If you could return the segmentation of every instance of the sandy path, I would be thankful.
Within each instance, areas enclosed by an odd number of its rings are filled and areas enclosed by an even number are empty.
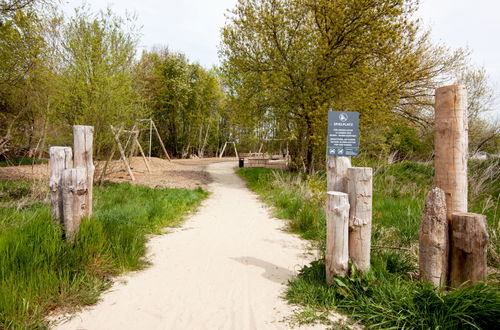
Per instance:
[[[245,186],[244,182],[234,173],[235,162],[210,164],[207,168],[214,181],[209,185],[212,195],[203,204],[198,213],[190,218],[183,227],[170,234],[154,237],[149,244],[152,266],[143,271],[129,274],[125,277],[125,283],[116,283],[99,304],[78,314],[67,323],[60,325],[56,329],[239,329],[287,329],[288,325],[282,321],[292,313],[291,308],[280,298],[288,280],[293,277],[301,266],[311,260],[312,256],[306,253],[308,243],[282,230],[283,222],[269,217],[269,212]]]

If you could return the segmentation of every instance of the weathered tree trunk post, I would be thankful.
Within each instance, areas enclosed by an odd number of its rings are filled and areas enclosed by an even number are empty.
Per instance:
[[[428,193],[425,202],[420,231],[419,244],[419,262],[420,278],[425,279],[432,283],[435,287],[439,288],[447,285],[448,276],[449,250],[449,227],[447,217],[445,195],[443,190],[436,187]]]
[[[330,286],[332,283],[332,277],[336,275],[345,276],[348,270],[348,235],[349,213],[349,206],[348,195],[345,193],[333,191],[327,191],[327,236],[325,262],[326,270],[326,281]]]
[[[327,156],[327,191],[337,191],[347,193],[348,191],[348,170],[351,166],[351,161],[350,157]]]
[[[447,218],[450,222],[452,213],[457,212],[467,212],[467,170],[468,148],[468,128],[467,105],[467,93],[465,87],[461,85],[452,85],[435,89],[435,185],[444,190],[446,198]]]
[[[370,266],[371,236],[372,222],[372,168],[366,167],[352,167],[348,169],[348,188],[350,209],[349,218],[349,258],[359,270],[364,271],[368,270]]]
[[[450,284],[456,287],[468,281],[470,285],[480,281],[485,280],[487,275],[487,251],[488,237],[486,217],[483,215],[473,213],[457,212],[452,214],[451,229],[452,229],[451,242],[451,255]]]
[[[49,185],[51,193],[51,215],[57,224],[64,224],[63,215],[63,206],[62,183],[62,175],[64,170],[73,167],[72,150],[70,147],[52,147],[49,149],[50,159],[50,178]]]
[[[87,186],[88,192],[86,195],[85,208],[84,215],[92,215],[93,182],[95,168],[93,162],[93,134],[94,128],[91,126],[76,125],[73,126],[74,140],[74,167],[81,167],[85,168],[87,180]]]
[[[88,197],[88,188],[87,181],[88,183],[87,169],[83,167],[73,168],[64,170],[62,178],[63,192],[63,205],[65,236],[68,241],[74,241],[76,234],[79,230],[82,217],[86,216],[88,208],[86,204]]]

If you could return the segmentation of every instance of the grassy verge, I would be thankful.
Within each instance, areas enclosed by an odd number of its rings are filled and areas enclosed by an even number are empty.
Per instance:
[[[22,165],[43,164],[49,163],[47,159],[32,158],[26,157],[19,157],[21,158],[16,158],[4,160],[0,161],[0,167],[17,166]]]
[[[46,200],[46,190],[33,182],[12,182],[2,181],[0,188],[0,328],[38,328],[47,326],[44,319],[49,311],[59,308],[70,308],[96,302],[101,292],[111,284],[111,278],[124,271],[139,269],[147,264],[143,257],[146,251],[147,234],[160,232],[163,227],[178,224],[186,213],[199,205],[200,201],[206,197],[207,193],[201,190],[155,189],[127,184],[108,184],[94,189],[95,213],[92,218],[83,221],[80,232],[74,244],[70,244],[61,239],[61,229],[53,223]]]
[[[304,268],[296,280],[291,282],[286,296],[289,301],[302,306],[308,311],[299,322],[324,319],[322,313],[334,309],[342,311],[369,327],[377,328],[494,328],[500,309],[500,289],[497,278],[485,283],[447,293],[437,293],[425,283],[417,280],[418,242],[418,233],[425,195],[432,188],[433,176],[432,165],[407,162],[385,164],[374,168],[373,224],[372,243],[375,247],[372,251],[372,270],[366,274],[358,274],[354,271],[348,279],[338,279],[332,288],[326,287],[323,261],[319,260]],[[276,217],[290,219],[289,229],[305,238],[316,240],[322,250],[325,243],[325,215],[322,208],[326,187],[325,173],[318,173],[313,176],[299,175],[264,169],[243,169],[238,172],[247,180],[249,187],[259,194],[263,200],[273,206]],[[470,163],[469,208],[472,212],[487,214],[490,239],[488,264],[498,269],[500,265],[498,233],[499,227],[497,212],[499,203],[500,179],[497,174],[500,168],[498,160]],[[371,161],[357,161],[356,166],[374,166]],[[388,246],[405,248],[403,250],[380,248]]]

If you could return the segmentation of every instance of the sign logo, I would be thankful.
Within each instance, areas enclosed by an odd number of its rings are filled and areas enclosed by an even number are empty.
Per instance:
[[[339,116],[339,120],[342,122],[346,122],[349,119],[347,114],[345,113],[341,113]]]

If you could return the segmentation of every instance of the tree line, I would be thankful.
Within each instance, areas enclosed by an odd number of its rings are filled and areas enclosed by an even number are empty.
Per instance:
[[[296,168],[307,171],[321,168],[325,160],[326,113],[329,109],[361,112],[361,152],[368,156],[428,158],[432,154],[433,88],[449,83],[464,83],[468,89],[471,151],[499,152],[498,124],[488,122],[480,114],[494,107],[494,95],[485,70],[470,65],[468,49],[453,50],[431,41],[430,34],[414,16],[419,2],[415,0],[240,0],[230,12],[222,33],[219,48],[221,67],[207,68],[190,61],[185,55],[160,47],[137,54],[140,35],[133,16],[118,17],[110,9],[95,13],[87,6],[79,7],[70,18],[61,14],[55,3],[48,0],[0,1],[0,158],[22,155],[43,156],[49,145],[68,144],[72,124],[94,125],[95,129],[97,159],[106,155],[114,144],[109,126],[130,127],[140,118],[153,118],[170,154],[178,158],[217,155],[225,141],[235,141],[241,151],[257,151],[263,139],[286,139]],[[283,147],[277,141],[268,151],[275,151]],[[153,145],[153,154],[159,153],[159,145]]]

